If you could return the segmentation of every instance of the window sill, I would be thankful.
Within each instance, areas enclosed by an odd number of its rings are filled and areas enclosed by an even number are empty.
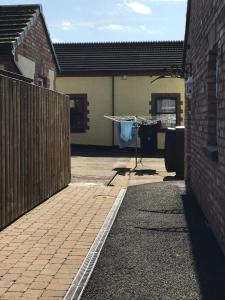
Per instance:
[[[213,146],[207,145],[203,147],[203,151],[207,158],[215,162],[219,161],[218,160],[218,148],[217,146]]]

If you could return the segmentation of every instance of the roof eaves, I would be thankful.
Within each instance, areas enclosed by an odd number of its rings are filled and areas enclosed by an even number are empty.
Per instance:
[[[0,75],[6,76],[12,78],[16,79],[30,83],[34,81],[33,80],[29,78],[24,76],[17,73],[15,73],[5,70],[0,69]]]
[[[182,77],[182,68],[179,66],[173,66],[170,68],[163,68],[149,69],[110,69],[112,70],[106,69],[101,69],[89,70],[91,69],[85,70],[81,69],[73,70],[64,70],[62,69],[61,73],[58,75],[61,77],[65,77],[70,76],[68,77],[75,76],[86,76],[93,75],[100,76],[98,75],[109,76],[118,76],[126,74],[127,75],[145,75],[151,76],[168,75],[178,77]]]
[[[48,29],[46,23],[44,15],[42,11],[42,7],[40,5],[40,15],[42,19],[47,38],[52,52],[53,58],[54,58],[58,73],[59,72],[61,71],[60,67],[56,54],[55,50],[52,43]]]

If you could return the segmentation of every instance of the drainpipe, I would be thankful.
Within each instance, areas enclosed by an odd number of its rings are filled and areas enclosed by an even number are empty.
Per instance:
[[[115,79],[113,74],[112,79],[112,114],[114,117],[115,113]],[[112,123],[112,146],[114,146],[114,141],[115,143],[114,138],[114,120]]]

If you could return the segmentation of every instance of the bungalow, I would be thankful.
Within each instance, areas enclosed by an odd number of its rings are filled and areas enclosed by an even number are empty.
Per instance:
[[[174,117],[174,125],[182,125],[184,121],[184,82],[182,78],[182,70],[183,42],[179,41],[173,42],[123,42],[101,43],[66,43],[54,44],[61,71],[57,76],[56,85],[56,90],[69,95],[71,100],[71,144],[107,146],[113,146],[118,145],[116,131],[112,122],[104,118],[104,115],[153,115],[165,113],[169,114]],[[165,130],[158,132],[158,148],[163,150],[164,144]]]
[[[186,180],[188,188],[196,197],[208,221],[225,254],[225,59],[225,20],[224,16],[225,10],[225,3],[222,1],[196,1],[188,0],[184,58],[184,63],[187,82],[186,115]]]
[[[0,69],[2,70],[19,74],[31,80],[36,84],[51,89],[55,89],[55,84],[56,74],[59,70],[58,62],[50,38],[42,11],[42,7],[39,5],[0,5]]]

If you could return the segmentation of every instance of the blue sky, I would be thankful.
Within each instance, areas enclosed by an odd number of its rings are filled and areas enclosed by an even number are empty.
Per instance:
[[[39,0],[35,1],[31,0],[10,0],[1,0],[1,4],[14,4],[37,3],[42,4],[44,13],[49,31],[53,42],[74,42],[119,41],[141,41],[176,40],[184,40],[186,10],[187,0]]]

